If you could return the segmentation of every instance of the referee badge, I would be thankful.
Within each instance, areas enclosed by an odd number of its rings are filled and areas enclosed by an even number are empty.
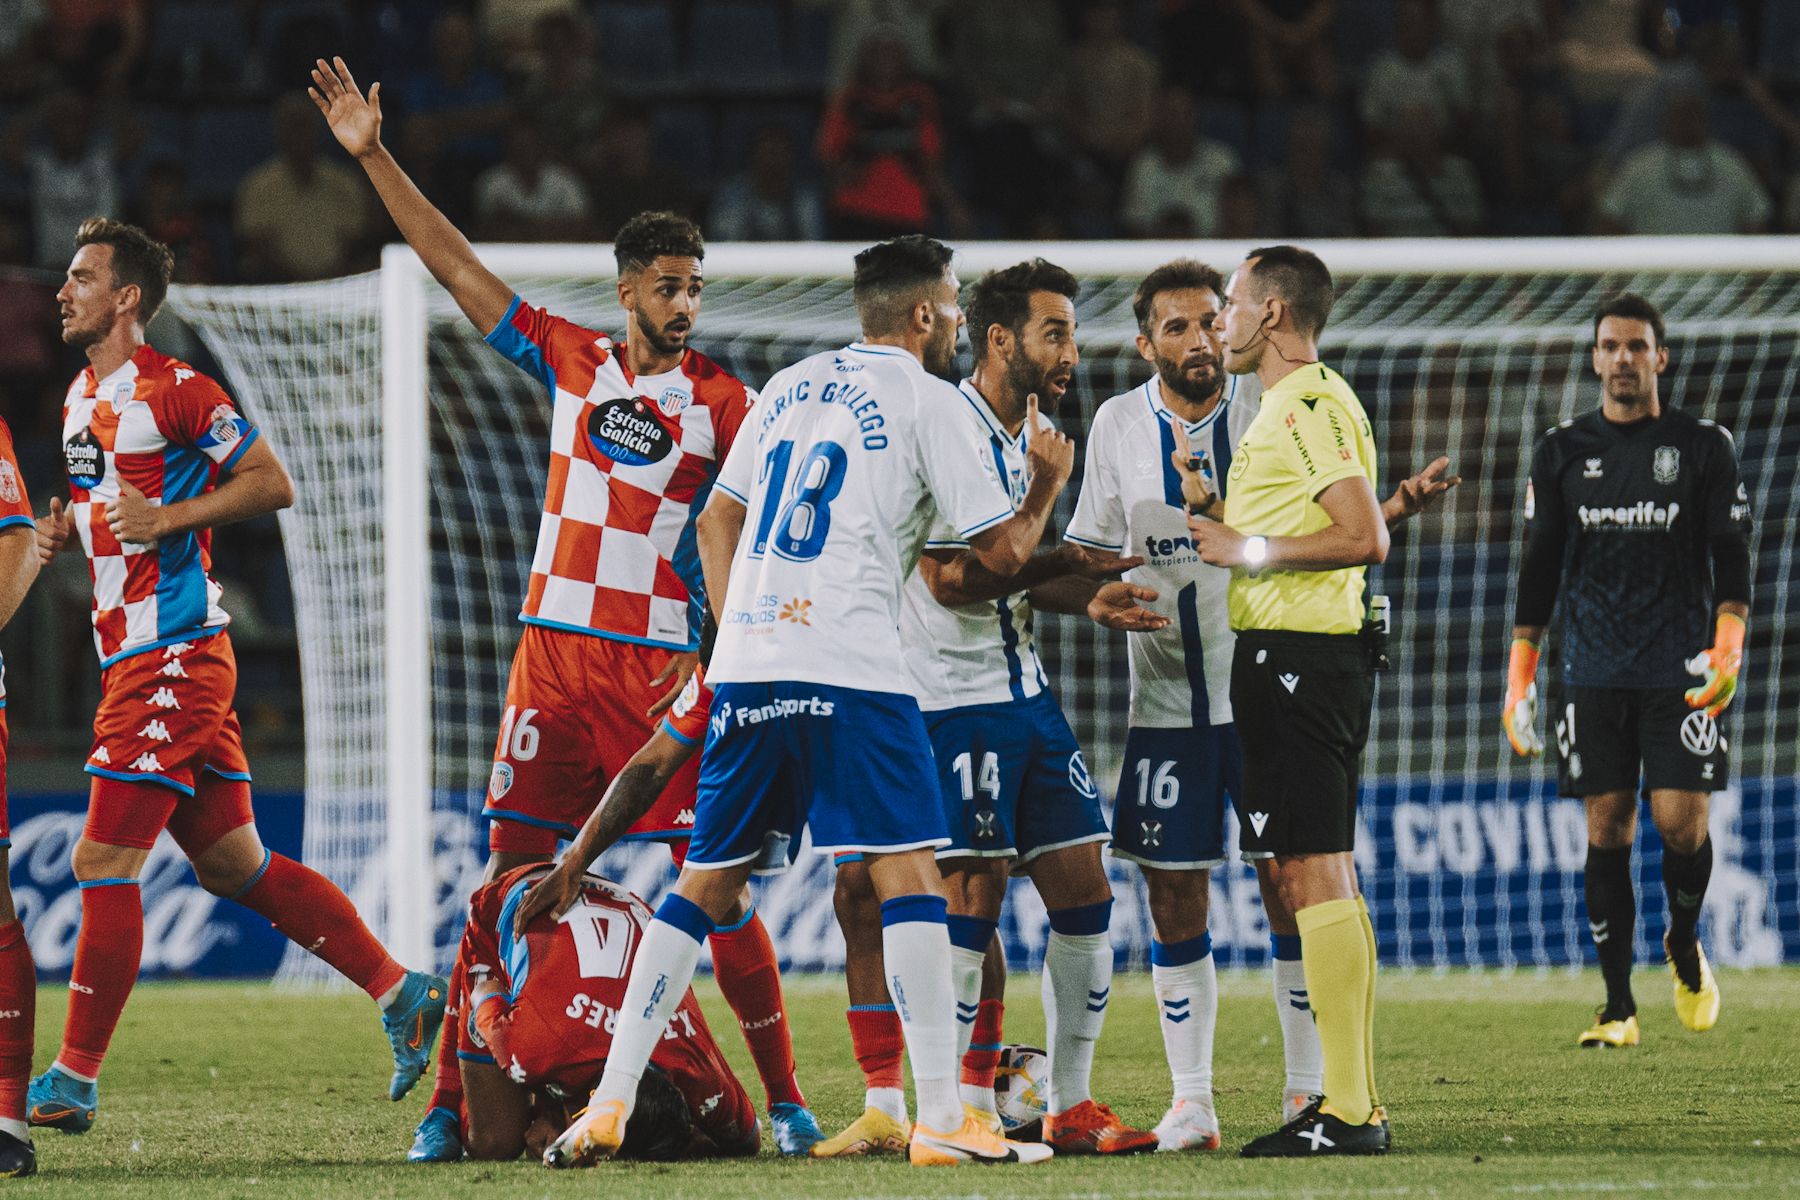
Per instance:
[[[1677,481],[1679,473],[1679,451],[1677,447],[1669,446],[1660,446],[1654,451],[1653,462],[1653,473],[1656,482],[1660,484],[1672,484]]]

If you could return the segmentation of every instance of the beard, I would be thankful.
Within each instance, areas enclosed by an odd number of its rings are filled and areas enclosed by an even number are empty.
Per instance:
[[[1205,403],[1221,391],[1223,380],[1219,362],[1216,358],[1201,368],[1197,377],[1186,372],[1177,361],[1157,355],[1155,362],[1157,373],[1164,385],[1177,395],[1192,403]]]
[[[1006,365],[1006,384],[1011,394],[1022,401],[1024,397],[1034,394],[1038,397],[1040,412],[1047,416],[1054,414],[1062,399],[1051,390],[1050,373],[1037,366],[1022,355],[1009,360]]]
[[[923,365],[928,372],[934,375],[945,376],[949,373],[955,364],[957,344],[957,326],[945,322],[945,332],[933,338],[924,348]]]
[[[83,327],[76,325],[69,325],[62,330],[61,339],[65,345],[84,351],[100,341],[106,336],[108,330],[98,326]]]
[[[634,311],[635,321],[639,332],[652,350],[661,355],[673,355],[681,353],[687,348],[687,339],[691,332],[692,323],[682,318],[675,318],[658,330],[646,310],[639,308]]]

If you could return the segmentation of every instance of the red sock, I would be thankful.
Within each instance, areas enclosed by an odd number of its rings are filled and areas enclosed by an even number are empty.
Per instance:
[[[463,1099],[463,1087],[459,1059],[457,1055],[459,1037],[463,1028],[462,1014],[466,1011],[466,960],[459,951],[449,983],[448,1003],[442,1028],[433,1091],[426,1109],[441,1108],[461,1114]]]
[[[962,1057],[960,1081],[964,1085],[992,1089],[1002,1046],[1003,1002],[997,999],[985,999],[980,1001],[969,1048]]]
[[[22,1121],[26,1119],[26,1091],[31,1069],[34,1040],[36,976],[33,961],[20,924],[16,919],[0,927],[0,1118]]]
[[[399,982],[406,972],[367,928],[348,896],[324,876],[283,855],[270,852],[261,872],[232,899],[269,919],[288,938],[322,959],[353,983],[377,1000]]]
[[[70,999],[58,1063],[81,1075],[96,1079],[113,1033],[136,979],[141,956],[144,928],[141,896],[136,879],[108,879],[80,883],[82,916],[70,979]]]
[[[779,1103],[806,1104],[795,1077],[795,1061],[780,979],[777,956],[766,928],[754,909],[738,927],[709,934],[716,979],[725,998],[737,1017],[771,1107]]]
[[[893,1005],[852,1006],[847,1013],[855,1056],[864,1075],[866,1088],[903,1088],[901,1062],[905,1046],[901,1021]]]

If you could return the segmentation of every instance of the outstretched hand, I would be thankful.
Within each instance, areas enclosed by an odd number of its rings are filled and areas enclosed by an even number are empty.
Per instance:
[[[333,135],[350,155],[359,158],[379,148],[382,118],[380,104],[380,82],[373,83],[366,100],[342,57],[335,57],[330,64],[320,58],[311,72],[313,85],[307,89],[309,95],[326,119]]]
[[[1440,456],[1420,472],[1401,481],[1394,494],[1384,506],[1384,514],[1390,522],[1406,519],[1424,512],[1442,498],[1444,494],[1462,482],[1462,477],[1446,475],[1450,463],[1447,456]]]
[[[1148,632],[1168,627],[1170,619],[1142,606],[1142,602],[1155,601],[1159,594],[1153,589],[1120,581],[1103,584],[1089,603],[1087,611],[1090,619],[1107,628],[1129,632]]]

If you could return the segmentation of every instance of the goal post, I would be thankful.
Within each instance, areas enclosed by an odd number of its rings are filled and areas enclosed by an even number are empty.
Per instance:
[[[1546,427],[1596,402],[1584,351],[1595,304],[1611,290],[1643,290],[1666,309],[1674,354],[1669,394],[1736,432],[1758,519],[1758,581],[1746,686],[1730,721],[1736,787],[1715,806],[1715,841],[1727,861],[1708,918],[1728,962],[1800,959],[1794,856],[1800,659],[1786,655],[1800,498],[1788,468],[1800,442],[1800,239],[1770,237],[1344,241],[1312,243],[1341,285],[1322,351],[1356,386],[1377,425],[1384,493],[1398,476],[1445,452],[1467,481],[1442,509],[1406,527],[1377,585],[1394,594],[1399,665],[1379,686],[1359,847],[1386,959],[1417,966],[1572,964],[1588,951],[1579,913],[1580,832],[1539,765],[1503,755],[1497,717],[1530,446]],[[406,246],[388,246],[376,275],[288,287],[176,287],[170,302],[221,361],[232,389],[294,471],[302,498],[281,520],[296,592],[307,722],[307,858],[346,887],[403,959],[444,965],[485,852],[479,815],[542,497],[549,410],[540,387],[487,349]],[[711,245],[695,346],[756,386],[789,361],[856,336],[848,279],[858,244]],[[1251,243],[974,243],[956,248],[960,279],[1041,254],[1081,279],[1079,396],[1057,419],[1079,437],[1098,402],[1143,380],[1128,300],[1143,274],[1174,257],[1198,258],[1229,272]],[[1110,795],[1118,778],[1127,686],[1121,638],[1082,621],[1043,615],[1037,634],[1098,783]],[[608,245],[481,245],[482,261],[534,303],[600,330],[621,326]],[[771,914],[785,959],[805,967],[832,966],[828,872],[801,871],[779,882]],[[1255,886],[1236,868],[1215,873],[1213,920],[1224,963],[1261,961]],[[1124,959],[1144,962],[1142,896],[1133,873],[1116,872]],[[660,889],[667,862],[656,852],[605,860],[632,887]],[[1042,949],[1030,895],[1019,893],[1015,957]],[[320,974],[298,951],[284,970],[297,979]],[[1640,877],[1652,883],[1656,848],[1647,840]],[[1079,476],[1058,508],[1057,529],[1067,523]],[[1649,923],[1640,934],[1640,957],[1656,944]]]

